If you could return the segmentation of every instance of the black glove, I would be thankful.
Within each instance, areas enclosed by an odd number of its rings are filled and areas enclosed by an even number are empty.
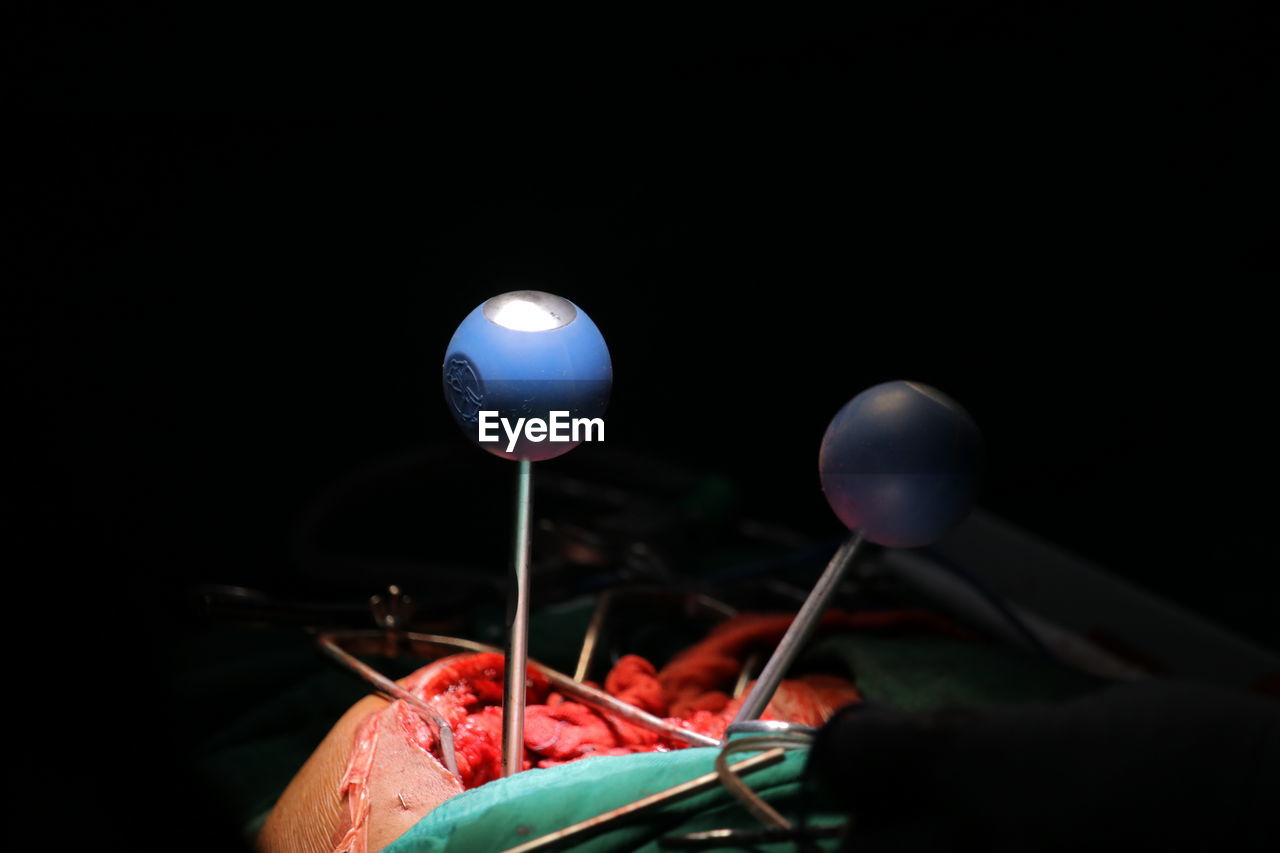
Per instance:
[[[1153,680],[1114,687],[1062,704],[911,713],[873,706],[854,706],[837,715],[820,732],[811,751],[810,773],[853,817],[846,849],[869,853],[881,851],[1094,851],[1102,842],[1154,853],[1196,849],[1225,851],[1280,850],[1280,700],[1199,685]]]

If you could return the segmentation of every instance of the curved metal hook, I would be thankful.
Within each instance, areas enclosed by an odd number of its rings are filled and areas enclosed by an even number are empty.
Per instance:
[[[746,807],[749,812],[767,826],[789,830],[794,826],[742,781],[728,764],[728,758],[734,753],[775,748],[791,749],[806,748],[812,743],[813,737],[811,733],[796,731],[776,731],[769,734],[763,734],[740,738],[727,743],[716,758],[715,765],[717,774],[723,786]]]

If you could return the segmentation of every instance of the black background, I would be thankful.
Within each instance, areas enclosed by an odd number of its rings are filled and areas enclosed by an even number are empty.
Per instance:
[[[166,700],[165,673],[151,654],[185,624],[177,593],[196,580],[289,588],[288,530],[309,496],[354,465],[428,442],[452,442],[478,459],[446,415],[438,385],[439,358],[459,319],[491,294],[527,285],[561,293],[583,307],[607,336],[616,372],[608,441],[735,479],[750,514],[826,535],[838,529],[816,485],[816,447],[830,415],[860,388],[894,377],[930,382],[963,402],[984,430],[989,452],[984,507],[1273,648],[1279,646],[1273,491],[1271,265],[1258,265],[1274,227],[1272,158],[1262,130],[1276,94],[1264,78],[1263,17],[1252,7],[1215,4],[1094,14],[1043,7],[915,3],[839,20],[728,22],[722,19],[378,20],[318,12],[171,14],[149,5],[84,14],[38,10],[12,58],[9,94],[22,108],[12,166],[17,260],[9,272],[10,421],[23,426],[9,507],[18,532],[6,573],[22,636],[59,637],[88,628],[105,640],[76,682],[88,701],[63,715],[100,746],[94,769],[149,791],[148,810],[200,814],[183,782],[155,789],[156,772],[181,778],[155,745],[133,739],[119,703],[133,690]],[[58,678],[78,671],[21,651],[21,670]],[[87,807],[110,816],[133,796],[123,783]],[[29,772],[52,784],[59,769],[35,759]]]

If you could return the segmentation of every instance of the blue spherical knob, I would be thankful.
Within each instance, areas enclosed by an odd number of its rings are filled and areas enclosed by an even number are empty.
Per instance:
[[[600,332],[587,314],[567,299],[539,291],[523,290],[498,295],[481,304],[464,319],[448,345],[443,366],[444,391],[448,408],[460,426],[481,447],[504,458],[541,461],[561,455],[585,440],[603,440],[603,414],[608,401],[612,378],[610,355]]]
[[[879,384],[855,396],[834,416],[822,440],[819,461],[822,488],[835,514],[851,529],[861,531],[868,541],[892,547],[917,547],[934,541],[966,516],[974,503],[981,464],[982,444],[980,433],[971,418],[954,400],[931,387],[915,382],[896,381]]]

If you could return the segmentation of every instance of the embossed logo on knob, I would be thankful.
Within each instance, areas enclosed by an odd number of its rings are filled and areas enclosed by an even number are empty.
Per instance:
[[[461,355],[456,355],[449,358],[445,366],[445,381],[450,403],[461,419],[469,423],[476,423],[477,414],[484,400],[484,392],[483,385],[477,372],[469,359]]]

